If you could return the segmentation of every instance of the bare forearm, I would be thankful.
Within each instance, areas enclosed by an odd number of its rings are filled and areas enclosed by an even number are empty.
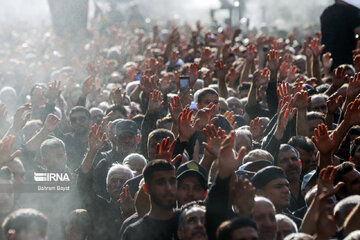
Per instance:
[[[248,94],[248,103],[247,103],[249,107],[254,106],[257,104],[257,95],[256,91],[257,89],[256,87],[252,82],[249,93]]]
[[[299,136],[308,136],[309,134],[308,125],[306,117],[306,112],[307,112],[306,108],[304,109],[298,109],[297,115],[296,128],[296,135]]]
[[[248,79],[249,72],[251,68],[251,63],[247,62],[246,61],[244,68],[243,66],[243,71],[242,71],[240,79],[240,83],[244,82],[248,82],[249,81],[249,77]]]
[[[313,67],[312,72],[313,70],[313,76],[317,79],[317,83],[319,84],[321,83],[321,79],[320,62],[320,57],[314,57],[313,60]]]
[[[226,84],[225,79],[219,79],[218,83],[219,91],[219,97],[222,97],[226,99],[228,98],[228,92]]]
[[[39,150],[42,142],[47,139],[48,136],[51,132],[47,130],[44,128],[42,128],[38,133],[29,140],[26,142],[25,147],[30,151],[35,151]]]
[[[89,150],[86,154],[82,162],[81,166],[81,170],[83,173],[87,173],[91,170],[93,163],[94,162],[97,151],[93,150]]]

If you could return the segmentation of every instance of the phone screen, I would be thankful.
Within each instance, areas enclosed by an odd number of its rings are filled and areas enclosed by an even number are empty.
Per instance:
[[[189,77],[187,76],[181,76],[180,79],[180,93],[182,94],[188,89],[189,85]]]

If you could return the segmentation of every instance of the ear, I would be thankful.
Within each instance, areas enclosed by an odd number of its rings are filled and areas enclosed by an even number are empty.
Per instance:
[[[146,184],[143,184],[142,187],[144,191],[148,196],[149,194],[149,190]]]
[[[15,240],[16,234],[15,230],[9,230],[7,234],[6,235],[6,240]]]

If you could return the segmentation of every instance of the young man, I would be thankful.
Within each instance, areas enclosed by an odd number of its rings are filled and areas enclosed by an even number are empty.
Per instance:
[[[187,203],[194,201],[204,200],[207,189],[207,173],[205,169],[200,165],[194,161],[190,161],[181,165],[177,170],[177,179],[178,183],[177,198],[178,207],[182,206]]]
[[[177,183],[175,169],[167,160],[155,160],[150,162],[144,167],[143,174],[145,182],[143,186],[145,191],[150,197],[150,212],[142,218],[125,229],[122,239],[126,240],[133,239],[135,240],[140,239],[172,239],[176,234],[179,214],[174,211],[176,200]]]

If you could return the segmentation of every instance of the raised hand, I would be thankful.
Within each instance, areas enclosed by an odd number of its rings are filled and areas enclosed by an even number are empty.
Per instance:
[[[279,79],[282,81],[286,79],[288,75],[289,68],[287,63],[284,60],[280,66],[279,71]]]
[[[360,92],[360,73],[356,73],[354,76],[349,79],[349,85],[347,89],[346,98],[351,101],[356,98],[356,97]]]
[[[191,122],[194,111],[192,109],[190,112],[189,107],[186,107],[180,114],[178,119],[179,129],[179,137],[181,141],[182,142],[186,142],[190,140],[190,139],[197,130],[198,128],[199,130],[199,119],[194,122],[196,123],[192,124]]]
[[[339,67],[335,69],[334,74],[332,81],[332,84],[336,89],[341,87],[346,81],[345,72],[345,68],[341,67]]]
[[[158,89],[157,75],[154,75],[149,78],[146,74],[143,73],[140,80],[140,86],[142,90],[145,94],[148,94],[156,89]]]
[[[332,65],[333,61],[332,57],[331,59],[331,54],[332,53],[328,52],[326,53],[322,56],[322,60],[324,68],[330,69]]]
[[[122,91],[120,87],[119,87],[115,89],[111,92],[111,94],[112,100],[115,105],[124,105],[125,103],[126,96],[126,92],[125,90],[122,94]]]
[[[158,112],[161,108],[163,103],[162,99],[162,95],[160,91],[156,90],[155,90],[151,92],[149,96],[148,111],[148,112],[153,113]]]
[[[274,135],[278,140],[282,139],[283,135],[285,131],[289,121],[293,118],[296,112],[296,108],[294,108],[292,107],[292,103],[293,99],[290,100],[290,101],[283,104],[282,103],[283,106],[280,111],[278,115],[276,128],[274,134]]]
[[[281,99],[287,96],[290,96],[291,95],[290,90],[289,83],[284,81],[280,82],[282,83],[277,84],[277,94],[279,99]]]
[[[26,113],[28,114],[24,115],[25,111],[27,111],[31,110],[31,105],[29,104],[25,104],[17,109],[13,118],[13,124],[11,128],[12,128],[14,132],[18,132],[19,131],[25,126],[26,122],[30,119],[31,113]]]
[[[336,186],[332,185],[334,184],[334,180],[337,172],[337,169],[333,166],[329,166],[321,170],[318,179],[318,190],[317,195],[326,194],[327,196],[331,196],[335,194],[344,184],[343,182],[339,182]]]
[[[360,124],[360,99],[358,98],[356,98],[353,102],[349,103],[346,109],[344,116],[344,123],[349,126],[352,127],[353,125]]]
[[[272,49],[271,49],[267,55],[268,65],[268,67],[272,73],[278,71],[280,66],[280,60],[278,52],[278,50]]]
[[[320,124],[314,131],[314,136],[312,136],[312,140],[319,151],[320,153],[324,154],[328,154],[334,151],[334,149],[336,146],[337,131],[335,129],[333,132],[330,138],[327,126],[324,124]]]
[[[205,88],[206,87],[210,85],[211,83],[212,85],[214,72],[215,71],[209,70],[204,74],[203,79]]]
[[[122,215],[129,216],[133,213],[135,205],[135,201],[134,198],[132,198],[129,187],[127,184],[123,189],[117,202],[119,203],[121,211],[122,211]]]
[[[296,79],[296,76],[298,69],[296,66],[297,65],[291,65],[288,72],[287,77],[287,81],[291,83],[295,81],[294,80]]]
[[[257,55],[257,51],[255,50],[255,46],[256,45],[252,44],[247,47],[246,56],[246,60],[248,63],[252,63],[255,59]]]
[[[358,54],[354,57],[353,61],[354,63],[354,67],[356,72],[360,72],[360,54]]]
[[[44,129],[45,129],[49,132],[53,132],[57,127],[60,121],[60,120],[56,115],[52,114],[48,114],[44,123]]]
[[[236,127],[237,123],[235,122],[236,116],[233,111],[229,112],[230,111],[226,111],[224,115],[224,116],[233,128],[234,130]]]
[[[199,130],[204,127],[207,125],[205,124],[214,123],[217,119],[216,117],[212,118],[211,118],[214,114],[215,113],[216,105],[212,103],[211,103],[205,107],[199,110],[198,111],[196,115],[195,119],[198,120],[198,126],[201,128],[197,130]]]
[[[170,139],[169,137],[165,139],[162,139],[162,142],[157,144],[155,158],[158,159],[162,159],[166,160],[170,162],[172,159],[173,154],[177,140],[175,139],[170,145]]]
[[[233,87],[236,81],[239,77],[240,75],[240,71],[235,71],[237,70],[233,67],[231,67],[227,73],[225,77],[226,81],[228,82],[228,86],[231,87]]]
[[[327,101],[327,105],[328,113],[330,114],[334,114],[339,107],[343,102],[344,100],[341,94],[337,92],[336,92],[330,96]]]
[[[221,60],[217,60],[214,65],[217,76],[220,80],[225,80],[225,76],[227,72],[226,69],[225,65],[224,64]]]
[[[203,132],[206,139],[206,143],[204,142],[203,144],[206,150],[215,158],[217,158],[219,154],[220,147],[222,142],[225,138],[226,136],[225,131],[219,127],[218,131],[212,123],[211,125],[207,124],[205,128],[203,128]]]
[[[0,104],[0,124],[1,124],[0,126],[4,127],[7,119],[7,114],[8,112],[6,108],[5,104]]]
[[[101,124],[97,129],[97,125],[95,123],[91,128],[91,129],[88,136],[89,152],[97,152],[104,144],[106,136],[106,133],[103,134],[101,138],[100,136],[101,130]]]
[[[61,81],[59,81],[55,80],[48,84],[47,98],[51,100],[55,101],[60,94],[61,92]]]
[[[262,118],[258,117],[254,119],[250,122],[250,131],[252,135],[253,139],[258,140],[262,137],[263,133],[263,127],[261,123],[261,119]]]
[[[14,145],[15,137],[10,135],[9,136],[5,136],[0,142],[0,166],[2,166],[7,163],[13,160],[22,152],[19,150],[15,151],[17,152],[12,153],[13,145]]]
[[[201,57],[200,61],[203,65],[205,64],[209,64],[212,60],[213,58],[211,50],[209,47],[204,47],[206,48],[202,48],[201,53]]]
[[[258,88],[263,85],[266,85],[268,83],[270,74],[270,70],[267,68],[262,69],[264,70],[257,70],[253,75],[253,81],[256,87]]]
[[[196,63],[192,63],[188,69],[187,68],[187,73],[189,77],[190,81],[189,83],[189,87],[192,88],[198,78],[198,64]]]
[[[85,97],[89,94],[95,90],[95,89],[94,77],[93,76],[89,76],[84,82],[82,86],[82,97],[86,98]]]
[[[235,138],[235,131],[231,131],[230,135],[222,142],[219,153],[218,157],[218,161],[219,177],[222,179],[224,179],[231,176],[234,172],[234,171],[238,169],[242,162],[242,160],[246,154],[246,149],[243,145],[240,149],[237,155],[235,156],[233,151]]]
[[[293,106],[299,110],[300,109],[305,109],[307,108],[309,104],[309,100],[308,93],[306,90],[302,90],[302,91],[296,93],[294,96]]]
[[[180,98],[179,96],[175,96],[170,98],[170,102],[168,103],[169,111],[171,115],[172,119],[174,122],[177,121],[178,118],[180,114],[183,110],[182,104],[181,103]]]
[[[325,46],[326,45],[321,45],[320,47],[320,42],[319,38],[316,38],[312,40],[309,46],[309,47],[311,50],[314,57],[319,57],[323,50],[324,50]]]

